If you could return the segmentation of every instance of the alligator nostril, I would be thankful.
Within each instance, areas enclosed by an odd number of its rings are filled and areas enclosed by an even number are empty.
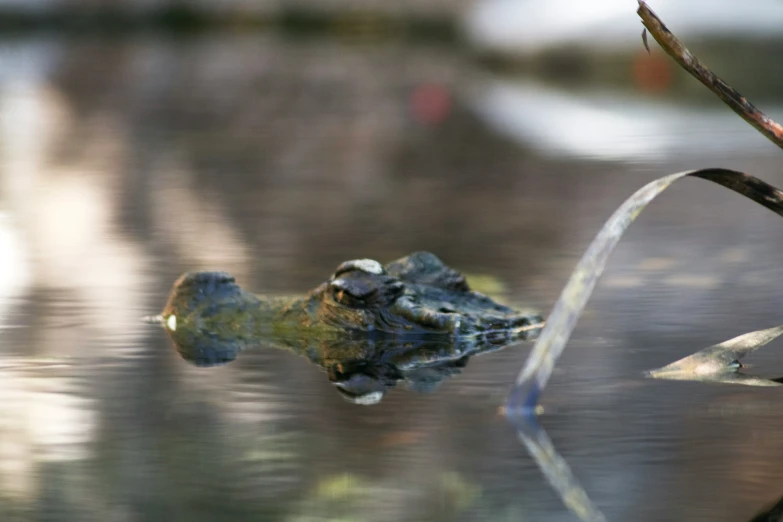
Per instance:
[[[226,272],[196,272],[194,273],[187,273],[180,278],[174,285],[178,287],[195,286],[215,288],[217,285],[235,282],[235,278]]]

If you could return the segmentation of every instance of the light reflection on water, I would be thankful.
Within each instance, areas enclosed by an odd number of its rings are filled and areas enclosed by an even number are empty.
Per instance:
[[[522,143],[530,143],[544,153],[607,160],[655,161],[659,158],[675,156],[691,160],[702,158],[706,154],[763,153],[775,146],[759,139],[756,131],[724,106],[716,104],[707,108],[695,109],[661,101],[646,100],[616,92],[580,92],[576,95],[530,82],[498,82],[487,88],[477,100],[477,107],[491,125],[510,137]],[[767,114],[777,121],[783,112],[780,107],[764,107]]]
[[[509,301],[547,311],[591,236],[621,200],[652,176],[707,164],[739,168],[781,186],[778,152],[763,142],[688,154],[678,147],[649,150],[634,142],[621,163],[595,161],[602,153],[553,158],[533,138],[520,146],[495,133],[472,94],[496,81],[467,61],[444,50],[287,43],[272,38],[204,39],[190,42],[14,43],[15,52],[39,52],[33,72],[17,75],[22,60],[0,62],[0,200],[2,360],[0,366],[0,513],[5,519],[112,520],[284,520],[357,518],[361,520],[562,520],[570,517],[497,410],[529,348],[522,344],[475,360],[432,395],[394,389],[379,405],[365,409],[342,401],[318,369],[293,354],[272,350],[251,351],[227,367],[200,370],[180,361],[161,332],[139,320],[160,310],[173,280],[185,270],[218,269],[235,273],[245,287],[261,292],[305,292],[343,260],[366,257],[387,261],[419,249],[434,251],[455,268],[504,280]],[[611,520],[711,519],[744,520],[780,496],[778,391],[644,381],[640,372],[747,331],[778,325],[783,282],[776,258],[782,230],[777,218],[723,191],[693,182],[655,202],[624,239],[547,390],[543,424],[595,502]],[[419,118],[410,94],[420,85],[440,84],[449,95],[448,115],[441,121]],[[775,343],[756,359],[763,365],[780,364]]]

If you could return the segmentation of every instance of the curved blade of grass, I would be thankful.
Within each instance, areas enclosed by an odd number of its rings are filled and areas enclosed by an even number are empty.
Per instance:
[[[783,334],[783,325],[772,328],[748,333],[709,347],[659,369],[648,372],[648,377],[659,379],[701,381],[714,382],[766,387],[775,386],[783,386],[782,379],[769,379],[744,374],[737,372],[739,360]],[[511,418],[519,439],[539,467],[553,489],[557,492],[564,504],[583,522],[606,522],[606,517],[593,503],[565,460],[557,451],[547,433],[533,416]]]
[[[737,384],[752,386],[783,386],[780,379],[769,379],[738,373],[736,363],[747,355],[767,344],[783,334],[783,325],[772,328],[748,333],[709,347],[664,367],[648,372],[648,377],[660,379],[703,381]],[[534,416],[526,416],[511,419],[520,441],[526,448],[553,489],[557,492],[565,506],[583,522],[606,522],[606,517],[594,504],[564,458],[559,454],[546,432]]]
[[[666,176],[645,185],[624,202],[604,225],[579,262],[557,301],[507,400],[505,409],[508,415],[534,416],[540,394],[546,385],[558,358],[561,354],[613,250],[626,230],[644,208],[659,194],[679,179],[690,176],[708,180],[737,192],[783,216],[783,192],[755,177],[737,171],[716,168],[682,172]]]
[[[748,333],[709,347],[661,368],[648,372],[648,377],[660,379],[679,380],[694,380],[740,384],[755,386],[779,386],[783,384],[774,380],[742,374],[737,372],[740,367],[739,362],[742,358],[772,341],[783,334],[783,325],[767,329]]]

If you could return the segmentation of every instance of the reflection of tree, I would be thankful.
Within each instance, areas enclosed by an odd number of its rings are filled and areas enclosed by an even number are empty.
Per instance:
[[[210,218],[210,208],[223,207],[240,239],[262,253],[254,272],[275,290],[291,290],[292,282],[303,281],[302,274],[320,275],[324,266],[357,256],[356,239],[361,238],[362,254],[390,260],[404,251],[427,248],[483,266],[489,258],[517,267],[516,273],[531,274],[533,256],[503,245],[502,237],[520,232],[543,250],[554,238],[542,221],[529,222],[527,213],[516,212],[525,193],[500,189],[499,179],[536,178],[523,167],[536,165],[529,155],[515,153],[515,145],[495,140],[469,115],[456,96],[475,81],[459,56],[434,49],[409,50],[395,47],[355,48],[324,41],[313,47],[278,40],[227,39],[200,40],[189,46],[84,46],[68,56],[56,79],[84,117],[106,110],[123,122],[134,154],[122,180],[133,203],[123,207],[162,209],[161,185],[176,171],[176,186],[186,184],[198,189],[197,200],[210,202],[204,216]],[[438,82],[453,101],[454,118],[448,117],[435,126],[419,124],[410,111],[417,84]],[[171,228],[191,214],[180,214],[173,200],[165,220],[136,212],[128,216],[140,225]],[[479,169],[495,181],[477,186],[463,183]],[[90,75],[96,63],[109,62],[113,74]],[[460,234],[464,242],[446,241],[446,229]],[[480,151],[464,163],[465,149]],[[470,258],[470,252],[482,252],[481,259]],[[103,93],[95,102],[95,90]]]

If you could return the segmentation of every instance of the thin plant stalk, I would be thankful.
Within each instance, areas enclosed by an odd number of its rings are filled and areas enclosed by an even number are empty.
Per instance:
[[[666,52],[685,70],[708,88],[736,113],[780,148],[783,148],[783,126],[773,120],[757,108],[736,90],[716,75],[688,50],[684,45],[667,27],[645,2],[640,0],[637,13],[641,18],[646,29]],[[646,33],[642,33],[645,46],[649,50],[647,43]]]

